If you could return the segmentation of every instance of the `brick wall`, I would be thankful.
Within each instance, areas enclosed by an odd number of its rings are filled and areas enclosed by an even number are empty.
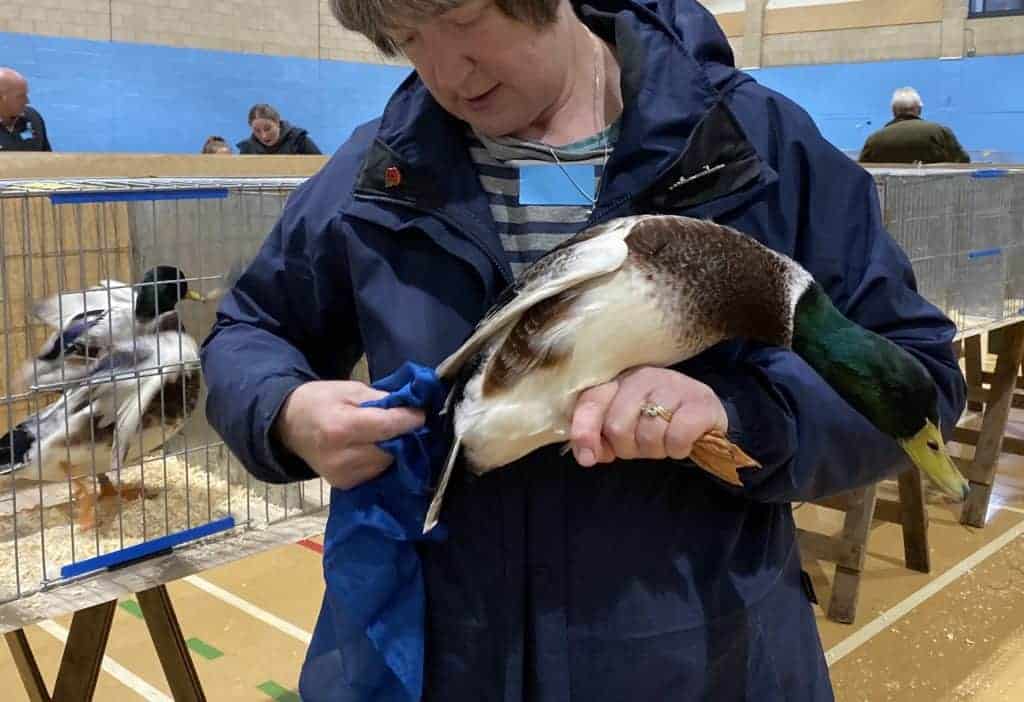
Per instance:
[[[330,13],[327,0],[5,0],[0,17],[0,31],[99,40],[110,40],[202,49],[225,50],[258,54],[378,63],[387,63],[365,39],[340,27]]]
[[[718,16],[736,51],[739,64],[746,67],[884,61],[918,58],[951,58],[1005,54],[1024,54],[1024,16],[968,19],[967,0],[745,0],[702,0]],[[740,3],[745,7],[745,13],[736,13]]]
[[[6,0],[0,13],[0,31],[106,40],[111,39],[110,4],[109,0]]]
[[[947,56],[1024,53],[1024,16],[967,21],[967,0],[846,0],[837,4],[831,0],[703,0],[708,7],[718,13],[742,66],[868,61]],[[0,31],[286,56],[374,63],[401,63],[384,60],[364,38],[341,28],[330,14],[327,0],[5,0],[0,15]],[[751,14],[760,14],[760,21],[751,21]],[[763,28],[751,34],[750,27]]]

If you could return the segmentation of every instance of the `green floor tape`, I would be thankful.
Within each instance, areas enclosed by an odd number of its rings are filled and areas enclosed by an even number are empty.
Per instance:
[[[273,681],[268,681],[258,686],[259,689],[277,702],[301,702],[299,695],[294,692],[290,691]]]
[[[126,600],[119,603],[120,608],[136,618],[142,619],[143,615],[139,606],[135,600]]]
[[[186,641],[189,649],[206,660],[214,660],[224,655],[220,650],[208,644],[197,638],[191,638]]]

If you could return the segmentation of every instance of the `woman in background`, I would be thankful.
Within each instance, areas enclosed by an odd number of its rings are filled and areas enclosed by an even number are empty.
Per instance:
[[[267,104],[258,104],[249,109],[248,122],[253,134],[247,139],[237,144],[240,154],[259,154],[282,155],[309,154],[317,155],[321,152],[306,130],[282,120],[278,110]]]
[[[217,136],[210,136],[205,142],[201,151],[202,154],[217,154],[232,155],[232,149],[223,137]]]

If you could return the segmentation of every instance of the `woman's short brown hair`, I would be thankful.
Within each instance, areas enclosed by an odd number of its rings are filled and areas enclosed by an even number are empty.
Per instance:
[[[468,0],[330,0],[330,8],[336,19],[347,29],[363,34],[386,56],[396,56],[401,50],[387,34],[387,30],[392,27],[389,18],[399,17],[424,18],[438,15],[463,5]],[[496,0],[496,4],[504,14],[514,19],[540,27],[546,26],[555,21],[561,0]]]
[[[267,119],[277,123],[281,123],[281,117],[278,111],[272,105],[261,103],[253,106],[248,113],[248,123],[250,127],[255,119]]]
[[[231,147],[223,137],[217,136],[210,136],[203,145],[201,153],[206,154],[213,154],[225,149],[231,152]]]

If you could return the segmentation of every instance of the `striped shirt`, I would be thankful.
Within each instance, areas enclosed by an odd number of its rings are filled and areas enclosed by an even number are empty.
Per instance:
[[[552,147],[539,143],[510,138],[493,139],[471,132],[469,136],[470,153],[487,196],[500,239],[516,277],[538,258],[579,231],[590,217],[592,205],[541,205],[520,203],[520,168],[540,164],[557,169],[557,163],[577,165],[593,165],[595,181],[591,192],[597,193],[606,157],[613,147],[618,134],[617,121],[600,133],[582,141],[562,147]],[[569,186],[578,185],[563,170]]]

